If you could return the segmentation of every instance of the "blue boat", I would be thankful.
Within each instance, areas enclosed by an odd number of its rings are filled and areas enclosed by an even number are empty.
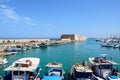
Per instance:
[[[120,78],[116,75],[112,75],[108,76],[105,80],[120,80]]]
[[[65,71],[62,69],[62,64],[60,64],[55,62],[51,62],[53,63],[49,63],[45,66],[48,68],[50,68],[46,74],[43,78],[42,80],[63,80],[64,78]]]

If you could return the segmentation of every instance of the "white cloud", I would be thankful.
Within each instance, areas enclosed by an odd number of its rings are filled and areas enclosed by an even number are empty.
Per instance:
[[[19,15],[15,12],[13,8],[9,7],[6,5],[2,5],[4,4],[0,5],[0,19],[13,22],[16,23],[24,23],[29,25],[33,25],[31,26],[36,25],[38,25],[34,23],[30,17],[23,17]]]
[[[32,20],[28,17],[24,17],[24,20],[29,21],[30,21]]]

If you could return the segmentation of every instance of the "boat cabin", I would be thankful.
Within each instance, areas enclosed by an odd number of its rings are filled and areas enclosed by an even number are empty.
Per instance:
[[[90,63],[92,63],[92,69],[95,75],[97,76],[97,75],[102,78],[106,78],[108,76],[112,73],[113,65],[114,64],[118,64],[114,62],[109,60],[107,56],[106,58],[106,54],[101,54],[103,55],[99,57],[95,57],[89,58]]]
[[[37,77],[39,73],[40,67],[38,65],[40,64],[37,62],[35,64],[35,60],[33,61],[30,59],[23,59],[19,60],[13,63],[13,65],[5,69],[6,72],[9,71],[9,73],[4,80],[33,80]],[[36,59],[36,61],[39,61],[39,60]]]

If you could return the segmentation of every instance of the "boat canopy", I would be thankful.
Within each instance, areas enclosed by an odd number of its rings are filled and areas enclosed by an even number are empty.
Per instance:
[[[37,68],[39,66],[40,60],[39,58],[27,57],[29,58],[22,58],[16,61],[10,66],[5,69],[5,71],[19,71],[17,70],[21,71],[25,71],[34,72]]]
[[[44,76],[42,80],[62,80],[60,77],[56,76]]]

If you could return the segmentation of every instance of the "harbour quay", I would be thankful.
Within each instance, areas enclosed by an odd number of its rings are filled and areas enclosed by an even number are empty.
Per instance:
[[[44,38],[32,39],[27,39],[23,38],[25,39],[0,39],[0,44],[15,43],[24,43],[37,42],[41,42],[50,41],[50,39],[48,38]]]
[[[52,40],[49,38],[27,38],[29,39],[25,38],[11,39],[0,39],[0,46],[1,44],[0,52],[4,51],[6,48],[11,48],[12,46],[21,45],[19,46],[24,46],[28,45],[31,46],[32,45],[33,46],[34,44],[34,48],[36,44],[36,47],[39,46],[37,47],[42,46],[40,47],[47,46],[53,46],[58,45],[65,44],[69,42],[73,42],[85,40],[88,39],[84,36],[81,36],[77,34],[63,34],[60,36],[61,37],[56,40]]]
[[[48,38],[39,38],[37,39],[0,39],[0,43],[1,49],[0,47],[0,52],[4,51],[4,49],[9,48],[12,46],[21,45],[29,45],[33,43],[40,44],[38,43],[45,42],[50,42],[50,39]]]

